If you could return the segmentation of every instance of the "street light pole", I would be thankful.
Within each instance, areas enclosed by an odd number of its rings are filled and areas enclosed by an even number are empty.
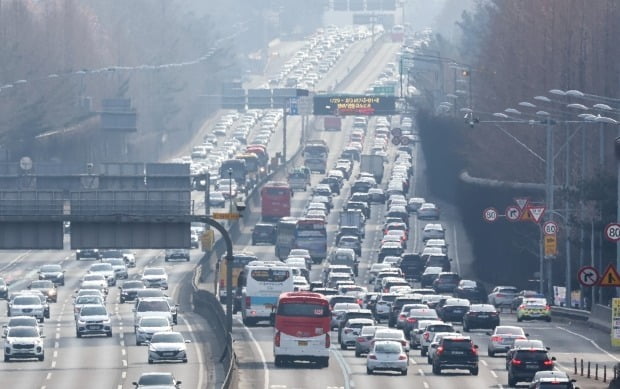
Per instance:
[[[547,144],[546,151],[546,206],[549,217],[549,221],[553,221],[554,199],[554,156],[553,133],[552,121],[551,121],[550,117],[546,117],[546,140]],[[554,296],[553,295],[552,259],[547,258],[547,277],[548,285],[547,289],[548,295]]]

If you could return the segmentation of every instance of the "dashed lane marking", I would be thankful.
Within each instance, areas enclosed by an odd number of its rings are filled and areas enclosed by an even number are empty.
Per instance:
[[[270,388],[269,381],[269,371],[265,356],[258,342],[254,336],[251,331],[247,326],[243,325],[242,321],[237,318],[237,320],[242,326],[242,327],[246,332],[250,338],[254,346],[258,353],[262,363],[264,372],[264,389]]]
[[[423,385],[425,389],[429,389],[429,384],[425,381],[423,381]]]
[[[496,371],[490,370],[490,374],[495,378],[497,379],[498,377],[496,373],[494,372]]]

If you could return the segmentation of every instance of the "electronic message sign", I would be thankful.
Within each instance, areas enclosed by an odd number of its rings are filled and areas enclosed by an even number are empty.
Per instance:
[[[363,115],[369,116],[376,115],[391,115],[395,114],[395,96],[359,95],[320,95],[313,98],[314,106],[314,115],[338,115],[342,116],[349,115],[354,115],[358,116]]]

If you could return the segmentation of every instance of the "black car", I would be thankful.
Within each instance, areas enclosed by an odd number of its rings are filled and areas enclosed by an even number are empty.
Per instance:
[[[76,252],[76,260],[89,259],[99,260],[101,257],[99,252],[98,249],[78,249]]]
[[[119,286],[120,294],[120,303],[124,303],[127,301],[132,301],[136,299],[139,290],[146,289],[145,285],[142,281],[133,280],[129,281],[125,281],[122,285]]]
[[[356,193],[352,193],[350,197],[349,201],[363,202],[367,204],[368,205],[370,205],[370,197],[368,193],[358,192]]]
[[[8,286],[4,279],[2,278],[0,278],[0,298],[4,299],[8,299]]]
[[[361,211],[366,219],[370,219],[370,208],[367,204],[363,202],[350,201],[345,204],[344,209],[346,210],[357,209]]]
[[[386,200],[386,196],[383,190],[379,188],[372,188],[366,193],[368,193],[369,199],[369,203],[374,204],[385,204]]]
[[[463,331],[467,332],[473,329],[493,329],[500,324],[500,317],[498,312],[494,306],[490,304],[471,304],[468,310],[463,317]]]
[[[460,277],[457,273],[451,272],[441,272],[433,282],[433,288],[437,293],[441,293],[448,292],[450,293],[454,291],[458,285],[460,281]]]
[[[340,193],[340,189],[341,189],[340,183],[336,178],[332,177],[325,177],[318,183],[323,184],[324,184],[329,186],[332,194],[337,195],[341,194]]]
[[[545,347],[543,340],[533,339],[518,339],[515,340],[512,348],[506,352],[506,356],[505,367],[507,371],[508,369],[514,353],[520,349],[539,348],[543,348],[550,351],[550,347]]]
[[[372,184],[367,181],[360,180],[354,182],[351,188],[351,193],[368,193],[368,191],[372,188]]]
[[[470,300],[470,302],[483,304],[487,302],[488,298],[487,292],[484,286],[480,283],[476,281],[464,279],[460,281],[458,285],[454,291],[456,297],[462,298]]]
[[[404,275],[407,280],[419,280],[424,270],[424,263],[419,254],[415,253],[405,253],[401,255],[401,261],[399,266]]]
[[[462,322],[464,316],[468,311],[470,306],[470,302],[468,300],[455,298],[448,298],[442,305],[440,302],[440,306],[438,309],[438,314],[441,319],[446,322]]]
[[[554,370],[554,365],[555,357],[549,357],[547,348],[528,348],[526,349],[519,349],[514,352],[508,368],[508,387],[515,387],[518,382],[531,382],[535,375],[539,371]]]
[[[252,231],[252,245],[256,245],[259,243],[275,244],[276,237],[276,233],[277,229],[275,224],[265,223],[259,223],[255,225]]]
[[[434,344],[430,347],[437,348],[432,361],[432,370],[433,374],[441,375],[443,369],[464,369],[469,370],[472,375],[478,375],[479,370],[478,365],[479,358],[477,353],[478,346],[473,343],[470,337],[462,336],[444,336],[438,344]]]
[[[56,264],[51,264],[49,265],[44,265],[40,268],[38,272],[38,276],[39,280],[48,280],[52,281],[56,285],[60,285],[64,286],[65,282],[64,271],[60,265]]]

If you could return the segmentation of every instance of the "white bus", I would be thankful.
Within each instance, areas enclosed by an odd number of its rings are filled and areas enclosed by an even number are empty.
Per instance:
[[[278,298],[281,293],[294,291],[293,268],[282,263],[274,261],[253,261],[245,267],[246,286],[243,290],[242,307],[242,317],[244,325],[252,326],[261,321],[270,320],[273,309],[277,304]]]

